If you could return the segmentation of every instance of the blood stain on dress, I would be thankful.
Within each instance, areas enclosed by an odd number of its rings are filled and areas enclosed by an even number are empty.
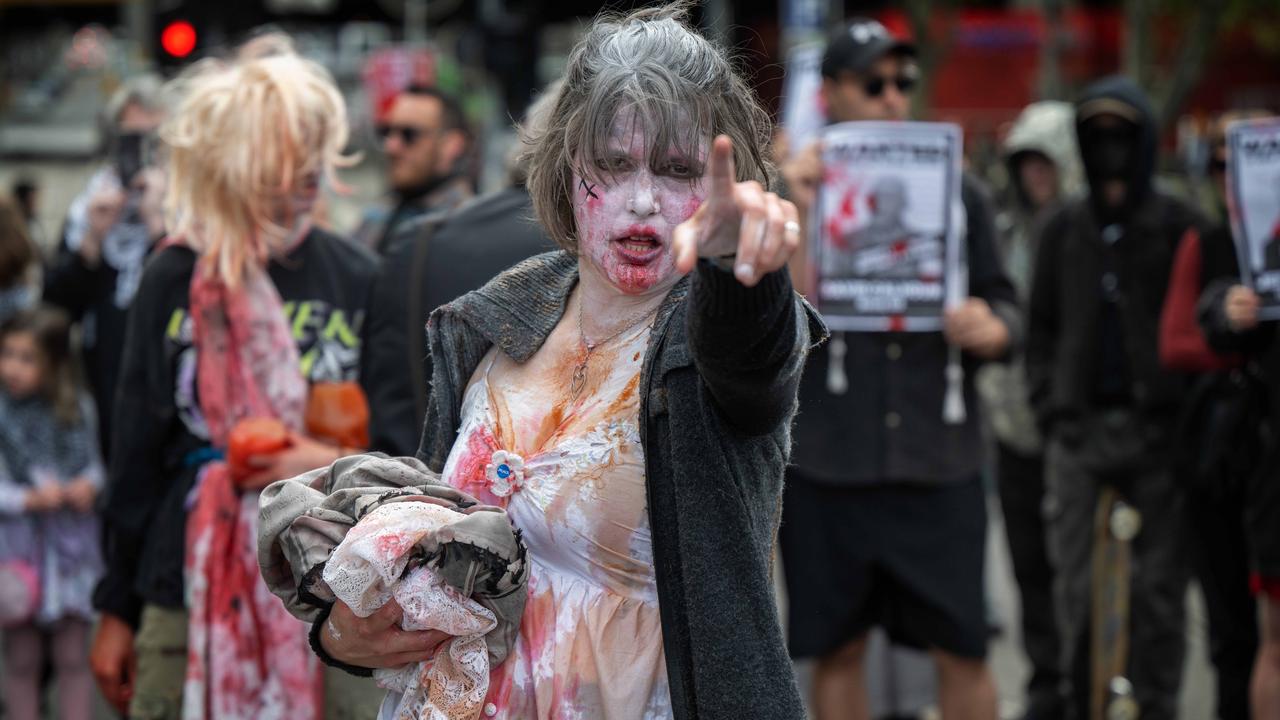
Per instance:
[[[552,441],[558,437],[565,421],[565,409],[563,405],[557,404],[550,409],[544,416],[529,445],[533,453],[543,452]]]
[[[378,536],[375,540],[375,549],[380,558],[395,558],[404,554],[409,546],[414,545],[415,539],[403,533],[386,533]]]
[[[480,425],[468,436],[463,453],[457,464],[455,472],[450,481],[456,488],[472,494],[483,503],[505,507],[505,499],[496,497],[488,490],[489,486],[485,468],[491,461],[493,453],[497,448],[494,438],[486,425]]]
[[[606,418],[621,417],[624,412],[632,408],[637,403],[637,392],[640,376],[637,372],[628,382],[624,388],[614,400],[609,405],[604,414]]]
[[[504,449],[519,452],[516,444],[517,438],[512,426],[511,417],[507,407],[506,399],[503,393],[494,391],[494,387],[491,383],[488,387],[490,404],[496,423],[493,440],[495,444],[495,449]]]

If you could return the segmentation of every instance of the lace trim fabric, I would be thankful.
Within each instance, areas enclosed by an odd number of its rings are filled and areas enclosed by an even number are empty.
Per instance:
[[[337,597],[361,617],[368,617],[394,598],[402,610],[401,627],[406,630],[439,630],[451,636],[431,660],[400,668],[374,671],[379,686],[401,694],[393,716],[397,720],[468,720],[479,717],[489,688],[489,655],[484,636],[497,625],[494,613],[446,583],[417,549],[424,538],[446,539],[450,526],[466,517],[463,513],[427,502],[403,502],[383,506],[369,513],[348,532],[327,563],[322,576]]]

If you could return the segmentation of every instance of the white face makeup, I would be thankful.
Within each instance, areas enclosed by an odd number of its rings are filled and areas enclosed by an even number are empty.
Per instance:
[[[672,242],[674,229],[697,210],[704,198],[702,177],[706,159],[707,143],[701,143],[696,158],[684,157],[673,147],[658,167],[650,167],[649,132],[632,112],[623,112],[616,118],[605,157],[593,159],[604,178],[597,182],[574,173],[574,211],[578,234],[579,254],[590,270],[609,282],[618,291],[627,295],[644,295],[656,292],[665,293],[677,280]]]

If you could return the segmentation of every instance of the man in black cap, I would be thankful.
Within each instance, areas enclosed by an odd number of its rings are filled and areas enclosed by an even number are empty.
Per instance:
[[[993,212],[981,188],[966,176],[960,192],[968,220],[964,236],[969,272],[969,297],[959,307],[946,311],[943,332],[838,333],[810,357],[802,383],[791,467],[788,472],[780,541],[789,596],[790,644],[794,658],[816,658],[812,707],[819,718],[869,718],[864,671],[867,632],[881,625],[895,642],[929,651],[939,668],[939,705],[945,718],[996,718],[996,692],[985,661],[987,633],[983,580],[986,522],[976,398],[971,380],[980,361],[1005,357],[1021,332],[1015,292],[995,253]],[[855,19],[831,39],[822,64],[822,92],[830,121],[907,120],[918,75],[913,45],[894,39],[879,22]],[[803,218],[813,203],[824,172],[815,144],[783,163],[782,172]],[[943,420],[949,346],[963,350],[967,420],[953,425]],[[793,275],[809,276],[802,264]]]

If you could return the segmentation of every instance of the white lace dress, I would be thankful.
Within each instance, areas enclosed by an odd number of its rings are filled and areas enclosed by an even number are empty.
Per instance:
[[[596,354],[591,361],[591,378],[581,400],[572,402],[566,387],[497,389],[488,379],[497,349],[482,361],[483,371],[465,392],[460,433],[443,472],[447,482],[486,501],[505,506],[528,546],[530,560],[529,595],[517,641],[509,658],[493,670],[482,718],[632,718],[648,720],[671,717],[647,511],[644,460],[638,429],[639,399],[637,391],[648,329],[642,327],[615,341],[609,355]],[[564,401],[545,411],[547,392],[562,394]]]

